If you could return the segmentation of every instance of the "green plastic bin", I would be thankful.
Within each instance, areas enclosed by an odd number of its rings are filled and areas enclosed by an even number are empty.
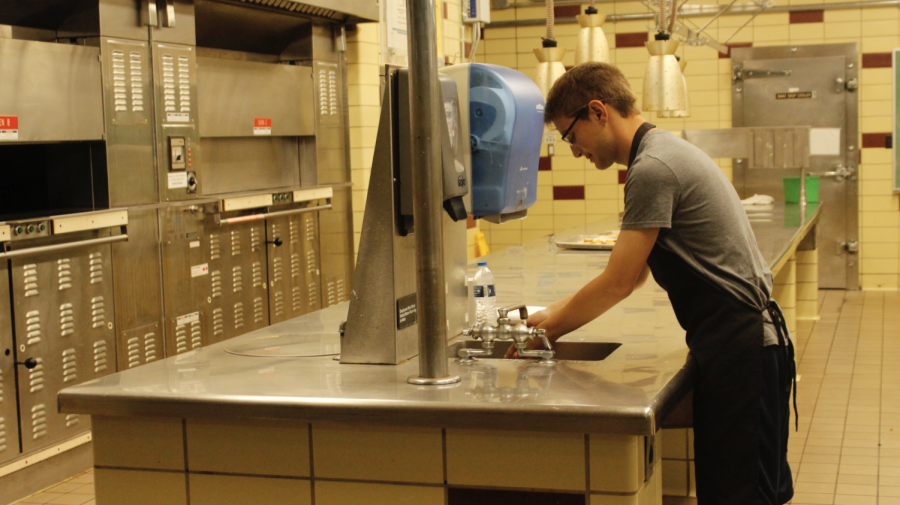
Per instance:
[[[800,181],[800,177],[784,177],[783,181],[785,200],[786,203],[799,203]],[[819,177],[806,176],[806,195],[808,203],[816,203],[819,199]]]

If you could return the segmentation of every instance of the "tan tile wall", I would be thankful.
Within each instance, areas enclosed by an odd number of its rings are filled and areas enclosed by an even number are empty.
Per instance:
[[[481,223],[493,253],[533,238],[581,225],[597,216],[622,211],[623,186],[618,183],[617,171],[625,167],[615,166],[603,173],[572,157],[565,147],[558,146],[550,170],[539,174],[538,201],[525,220],[499,225]],[[900,285],[900,201],[891,188],[891,149],[863,148],[860,170],[860,197],[861,283],[865,289],[897,289]],[[750,43],[754,46],[858,42],[861,53],[885,53],[900,45],[900,10],[889,7],[875,9],[825,10],[823,23],[789,24],[789,13],[761,14],[732,39],[732,43]],[[731,102],[730,59],[720,59],[717,52],[711,48],[686,46],[678,50],[688,63],[686,70],[693,116],[686,119],[661,119],[650,113],[647,118],[662,128],[677,130],[688,128],[726,128],[731,126]],[[478,52],[478,61],[507,66],[532,76],[538,63],[532,51],[539,46],[544,27],[520,27],[516,28],[487,28]],[[891,68],[862,68],[860,74],[860,134],[891,133]],[[640,90],[648,54],[645,48],[616,48],[616,34],[647,32],[645,20],[603,24],[611,47],[611,62],[619,66],[636,90]],[[560,46],[568,48],[563,64],[573,66],[575,43],[579,25],[556,25],[555,31]],[[521,7],[492,12],[492,21],[545,18],[543,7]],[[750,16],[725,16],[712,23],[710,34],[722,40],[747,21]],[[601,14],[645,13],[648,9],[635,0],[597,4]],[[553,186],[584,186],[585,200],[553,200]],[[731,175],[731,160],[717,160],[725,173]],[[789,0],[790,4],[809,3],[813,0]],[[694,18],[699,25],[707,20]]]
[[[110,417],[94,420],[96,499],[97,505],[117,505],[121,503],[223,505],[254,503],[287,503],[328,505],[391,504],[442,505],[449,487],[479,488],[572,493],[591,497],[591,504],[616,505],[660,505],[664,478],[659,466],[662,441],[658,436],[652,477],[645,481],[644,437],[623,435],[371,426],[288,422]],[[113,460],[109,455],[111,446],[116,448]]]

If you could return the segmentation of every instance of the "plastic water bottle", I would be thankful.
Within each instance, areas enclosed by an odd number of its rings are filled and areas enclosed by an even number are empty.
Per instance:
[[[496,297],[494,281],[494,277],[492,273],[488,268],[486,262],[479,262],[477,271],[474,278],[474,294],[476,302],[476,311],[477,323],[486,322],[492,324],[496,322],[497,314],[495,309]]]

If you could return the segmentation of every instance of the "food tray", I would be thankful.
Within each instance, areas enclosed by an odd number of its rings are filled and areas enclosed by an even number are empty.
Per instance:
[[[617,239],[618,232],[605,232],[604,234],[598,235],[579,235],[562,240],[556,240],[555,242],[558,247],[566,249],[595,250],[612,250],[615,244],[586,243],[585,239],[604,239],[613,240]]]

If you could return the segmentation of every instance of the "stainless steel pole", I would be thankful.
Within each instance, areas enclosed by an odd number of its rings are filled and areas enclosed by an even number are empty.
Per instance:
[[[460,381],[460,376],[448,376],[446,325],[446,297],[443,264],[442,209],[443,191],[441,161],[441,129],[439,121],[443,120],[443,108],[437,72],[435,10],[433,0],[407,0],[407,15],[409,58],[411,132],[414,218],[417,272],[417,313],[419,356],[419,376],[409,376],[408,383],[420,385],[433,385],[450,384]]]

